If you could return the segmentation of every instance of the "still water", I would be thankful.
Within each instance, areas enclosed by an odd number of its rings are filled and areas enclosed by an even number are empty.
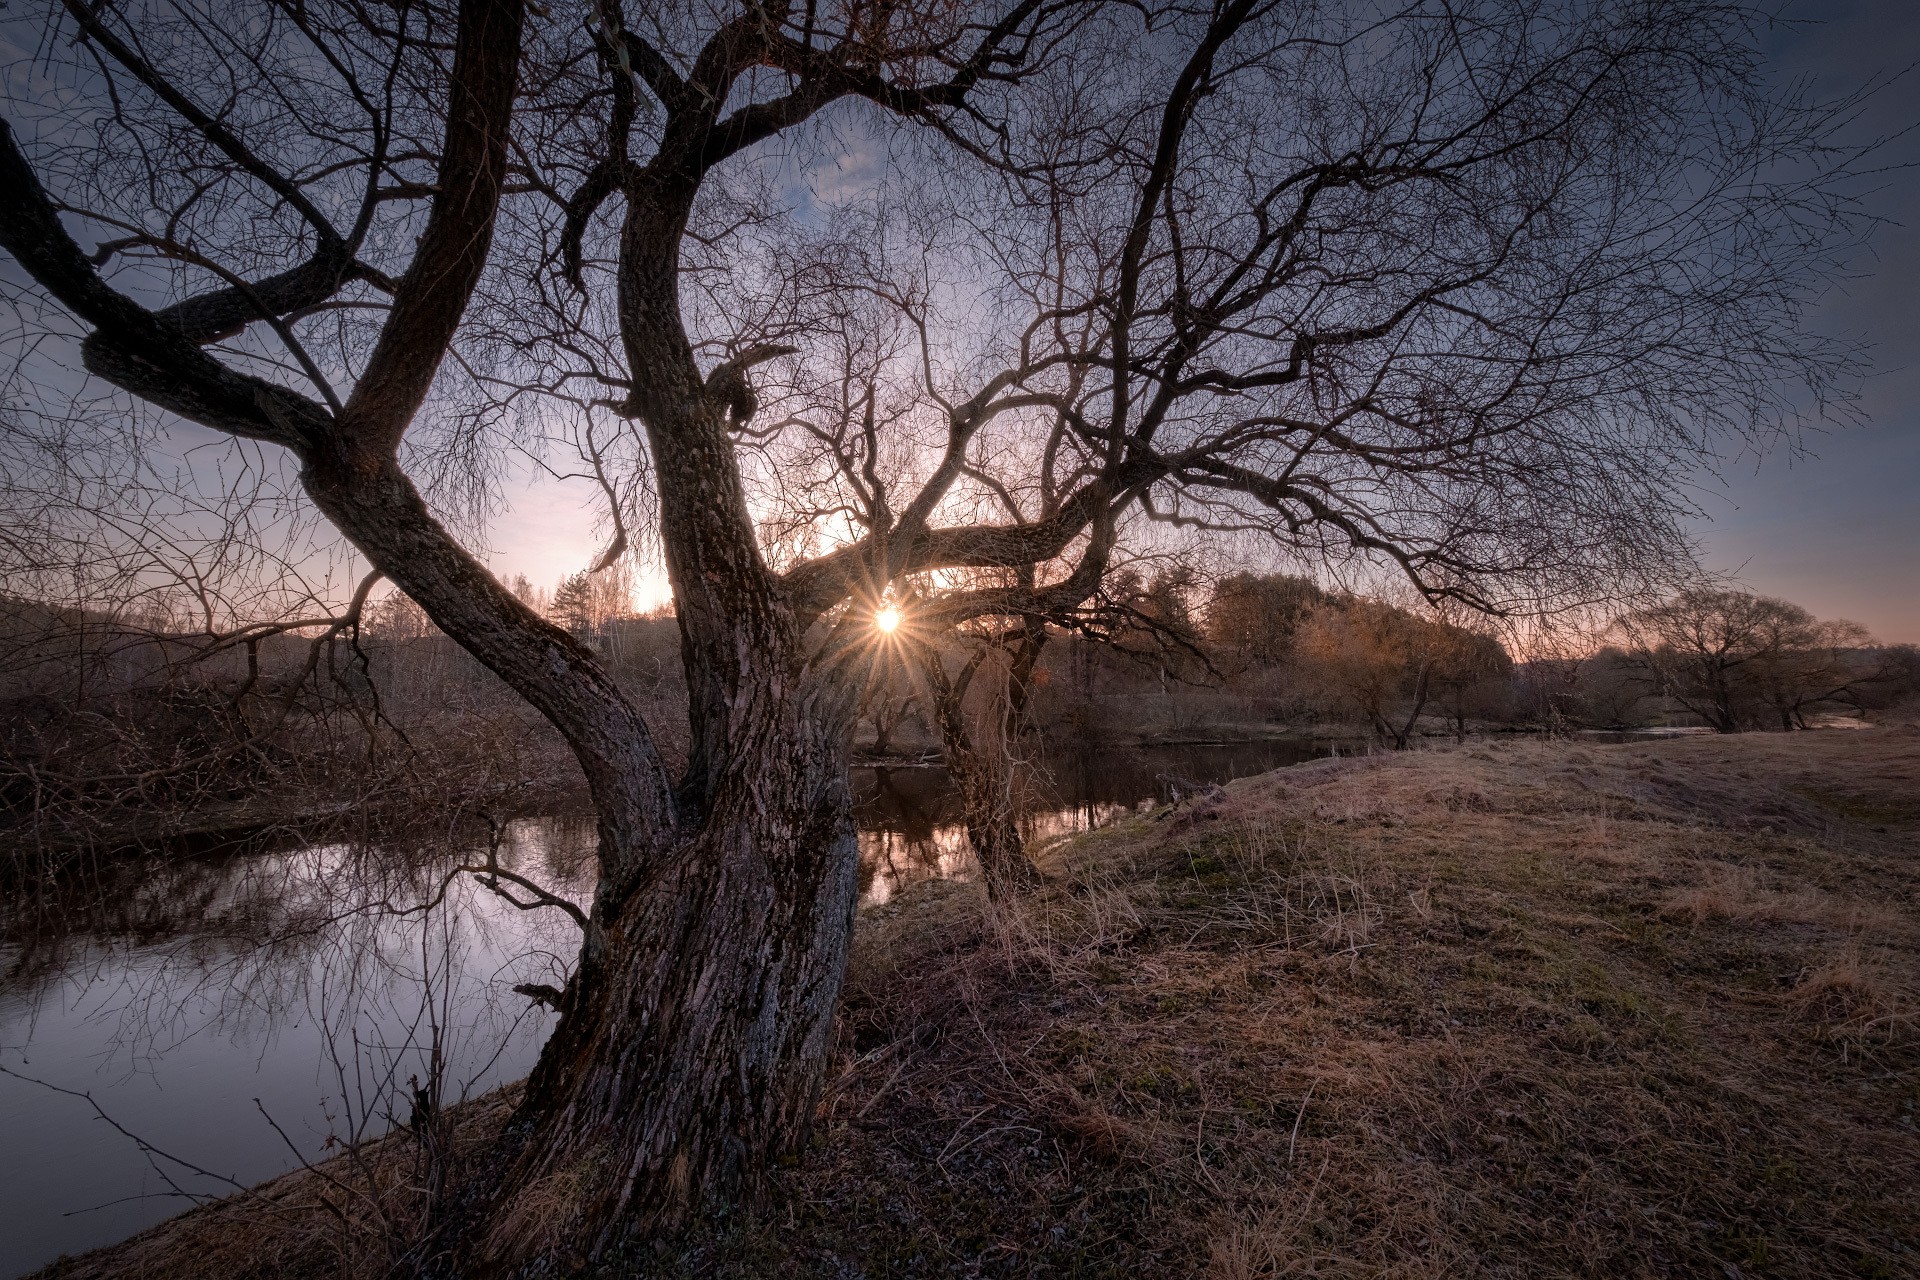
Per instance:
[[[511,990],[523,982],[562,983],[578,936],[559,910],[520,911],[449,868],[476,852],[452,838],[399,848],[330,845],[140,861],[62,888],[15,895],[0,911],[0,1278],[20,1276],[57,1257],[121,1239],[204,1198],[279,1175],[344,1139],[384,1133],[411,1076],[424,1079],[437,1052],[449,1103],[525,1075],[548,1031],[550,1014]],[[1104,752],[1048,764],[1026,802],[1022,826],[1038,846],[1164,799],[1169,781],[1216,782],[1327,754],[1333,743],[1282,742]],[[951,785],[937,768],[858,769],[862,904],[882,903],[920,879],[967,877],[973,870]],[[501,838],[500,864],[583,904],[592,892],[594,825],[578,814],[511,822]]]

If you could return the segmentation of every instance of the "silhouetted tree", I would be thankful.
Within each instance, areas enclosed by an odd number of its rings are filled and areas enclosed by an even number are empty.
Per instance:
[[[1195,6],[984,0],[945,4],[682,4],[197,0],[142,6],[52,3],[27,98],[0,137],[0,240],[30,284],[15,299],[39,361],[66,362],[33,386],[47,430],[8,433],[7,502],[82,530],[117,499],[72,500],[60,466],[127,419],[73,399],[77,377],[290,461],[290,483],[368,562],[554,725],[578,759],[599,816],[599,880],[556,1025],[518,1110],[420,1262],[466,1275],[553,1269],[753,1192],[805,1136],[832,1037],[857,882],[846,742],[879,602],[917,582],[926,633],[1074,620],[1105,582],[1122,542],[1164,530],[1272,538],[1297,558],[1349,557],[1395,566],[1427,597],[1532,609],[1647,587],[1686,557],[1674,493],[1725,433],[1761,436],[1844,362],[1798,323],[1805,286],[1825,280],[1848,225],[1825,113],[1770,93],[1746,12],[1708,0],[1550,8],[1509,0],[1344,9],[1242,0]],[[572,454],[605,501],[609,564],[649,529],[674,590],[690,727],[685,769],[674,770],[598,655],[495,580],[446,519],[520,451]],[[885,134],[886,183],[833,204],[790,207],[791,169],[836,143],[835,127]],[[5,555],[58,558],[70,544],[36,534],[6,542]]]
[[[1218,580],[1206,608],[1206,639],[1243,657],[1246,662],[1263,667],[1275,666],[1290,657],[1298,628],[1327,597],[1311,580],[1295,576],[1237,573]]]
[[[1429,687],[1451,723],[1456,741],[1465,741],[1468,719],[1477,712],[1484,714],[1496,710],[1508,687],[1514,663],[1497,637],[1435,619],[1424,624],[1433,629],[1429,642],[1434,659],[1429,678]]]
[[[1872,643],[1863,629],[1849,622],[1820,622],[1799,605],[1741,590],[1694,589],[1655,606],[1623,616],[1617,625],[1630,643],[1629,657],[1651,685],[1721,733],[1732,733],[1769,719],[1783,729],[1804,728],[1807,709],[1845,697],[1873,674],[1855,655]]]

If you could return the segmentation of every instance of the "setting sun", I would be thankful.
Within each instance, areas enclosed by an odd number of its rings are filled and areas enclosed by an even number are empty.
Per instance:
[[[0,1044],[0,1277],[205,1273],[357,1274],[356,1256],[438,1275],[1007,1272],[1368,1271],[1920,1275],[1920,909],[1920,644],[1920,332],[1899,300],[1920,290],[1920,85],[1920,0],[251,0],[19,0],[0,10],[0,372]],[[176,868],[147,852],[185,837],[247,850]],[[159,964],[121,928],[133,893],[149,936],[189,962]]]

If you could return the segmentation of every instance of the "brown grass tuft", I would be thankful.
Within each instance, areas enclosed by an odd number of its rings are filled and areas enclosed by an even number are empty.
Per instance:
[[[1806,973],[1790,992],[1790,1001],[1807,1019],[1825,1025],[1836,1038],[1888,1040],[1911,1036],[1916,1023],[1912,990],[1901,982],[1885,952],[1871,954],[1852,941],[1824,963]]]
[[[428,1207],[423,1147],[412,1132],[401,1130],[312,1168],[299,1170],[240,1194],[197,1208],[114,1245],[79,1258],[62,1258],[37,1274],[45,1280],[241,1280],[361,1280],[387,1276],[423,1228]],[[519,1094],[516,1084],[447,1112],[455,1162],[472,1159],[507,1118]]]

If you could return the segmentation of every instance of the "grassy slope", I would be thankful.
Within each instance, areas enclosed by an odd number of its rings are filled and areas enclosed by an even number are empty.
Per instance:
[[[808,1157],[783,1174],[778,1203],[763,1216],[721,1223],[686,1248],[602,1268],[601,1275],[972,1276],[1920,1276],[1920,1022],[1920,731],[1885,729],[1593,747],[1520,742],[1297,766],[1084,838],[1056,852],[1059,883],[1015,912],[993,911],[968,886],[932,885],[863,918],[850,985],[845,1053]],[[320,1274],[318,1215],[297,1231],[229,1201],[86,1260],[68,1275],[194,1275],[223,1247],[221,1274]]]
[[[1095,834],[1063,851],[1070,886],[1019,914],[996,917],[955,889],[869,921],[847,1015],[861,1059],[830,1111],[822,1157],[793,1177],[790,1228],[716,1249],[748,1274],[772,1270],[882,1274],[1920,1276],[1920,1028],[1914,1018],[1920,979],[1920,733],[1879,730],[1594,747],[1524,742],[1303,766],[1244,781],[1186,809]]]

